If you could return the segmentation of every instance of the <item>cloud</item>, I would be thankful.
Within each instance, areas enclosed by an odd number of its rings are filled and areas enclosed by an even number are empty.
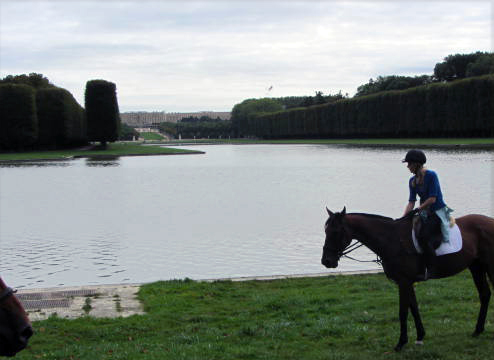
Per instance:
[[[237,103],[247,98],[265,96],[265,88],[274,84],[271,96],[312,95],[316,90],[334,94],[340,90],[353,94],[359,85],[380,75],[418,75],[432,72],[435,64],[450,54],[490,50],[491,2],[432,1],[428,2],[354,1],[143,1],[4,1],[0,2],[0,75],[36,72],[42,73],[57,85],[67,88],[82,103],[86,80],[103,78],[117,83],[120,109],[164,110],[172,111],[229,110]]]

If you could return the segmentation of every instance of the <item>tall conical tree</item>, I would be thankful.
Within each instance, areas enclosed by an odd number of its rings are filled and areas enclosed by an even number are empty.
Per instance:
[[[87,125],[88,139],[91,141],[99,141],[104,149],[108,142],[113,142],[117,140],[120,126],[120,116],[116,92],[116,84],[103,80],[91,80],[86,83],[85,98],[85,104],[87,120]]]

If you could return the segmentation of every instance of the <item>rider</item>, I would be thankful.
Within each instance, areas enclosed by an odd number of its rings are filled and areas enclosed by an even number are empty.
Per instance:
[[[453,211],[445,204],[436,172],[427,169],[423,166],[426,162],[426,157],[423,151],[414,149],[407,152],[405,159],[401,162],[407,162],[407,166],[410,172],[415,175],[409,179],[409,201],[405,209],[404,216],[414,209],[416,200],[417,193],[420,198],[420,205],[417,210],[425,215],[424,209],[436,213],[441,221],[441,229],[443,242],[449,242],[450,214]]]

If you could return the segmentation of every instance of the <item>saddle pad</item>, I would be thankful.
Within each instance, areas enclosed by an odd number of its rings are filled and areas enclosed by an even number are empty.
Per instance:
[[[459,228],[456,224],[449,229],[449,233],[450,239],[449,243],[443,242],[441,244],[435,251],[437,256],[439,256],[454,253],[460,251],[462,247],[462,238],[461,233]],[[418,253],[422,253],[423,252],[415,236],[414,230],[412,228],[412,236],[414,245]]]

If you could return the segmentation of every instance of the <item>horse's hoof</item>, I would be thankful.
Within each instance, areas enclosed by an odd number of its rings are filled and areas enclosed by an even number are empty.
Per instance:
[[[424,344],[423,340],[418,340],[414,343],[417,345],[424,345]]]
[[[472,337],[477,337],[481,335],[482,331],[475,331],[472,333]]]
[[[399,344],[395,346],[394,350],[397,352],[401,351],[406,343],[402,344]]]

